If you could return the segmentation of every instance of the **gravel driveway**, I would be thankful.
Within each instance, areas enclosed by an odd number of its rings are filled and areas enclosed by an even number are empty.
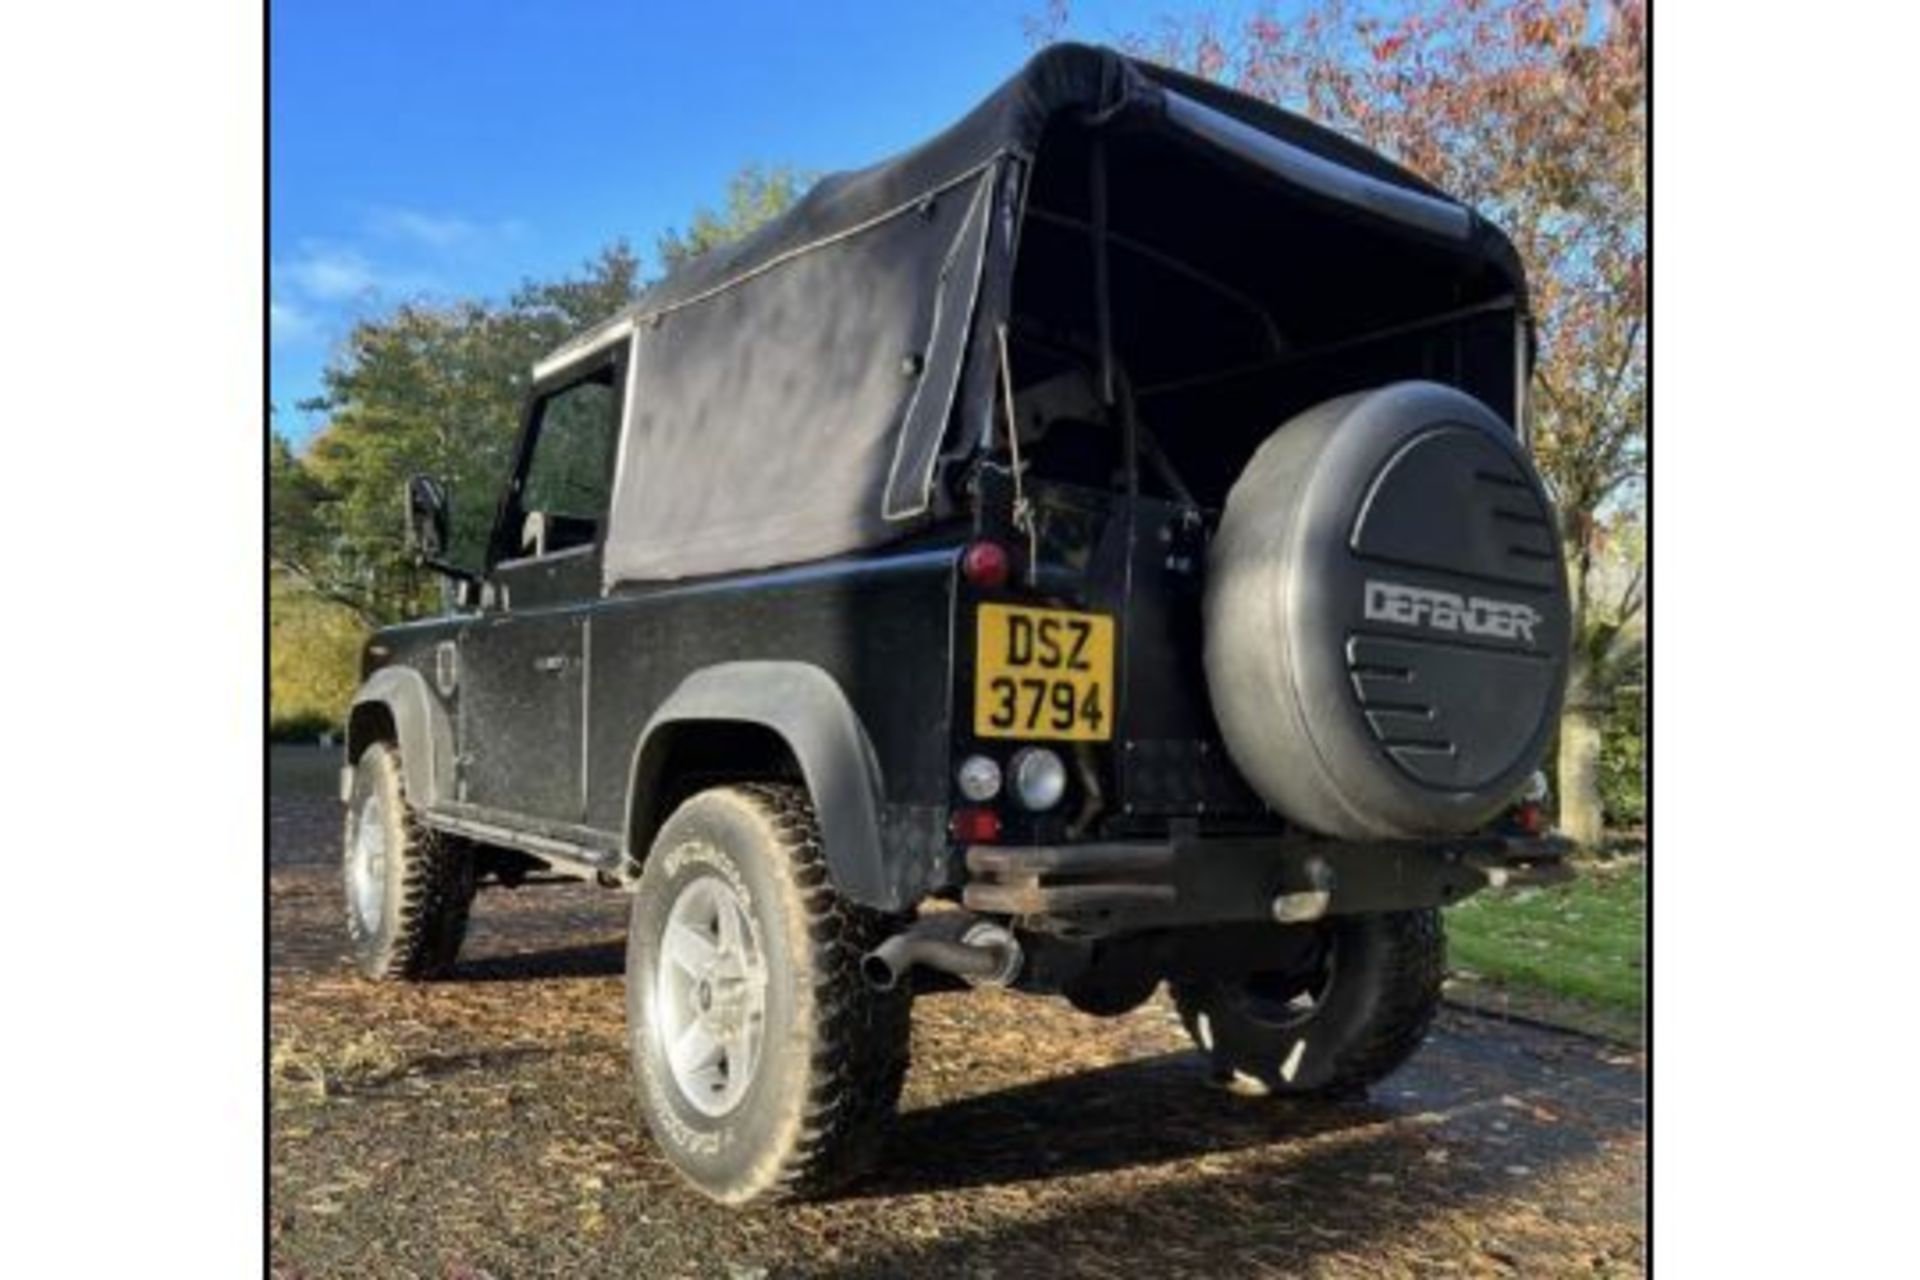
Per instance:
[[[330,757],[277,752],[270,805],[271,1253],[278,1276],[679,1276],[722,1277],[1072,1274],[1092,1276],[1640,1274],[1644,1265],[1644,1060],[1635,1050],[1448,1010],[1415,1062],[1361,1103],[1280,1103],[1211,1087],[1163,997],[1117,1020],[1092,1019],[1059,1002],[992,993],[931,995],[916,1003],[914,1050],[903,1113],[879,1171],[835,1202],[746,1212],[718,1209],[684,1188],[647,1139],[628,1088],[621,992],[622,897],[569,882],[482,893],[459,971],[443,983],[381,989],[355,979],[344,960]]]

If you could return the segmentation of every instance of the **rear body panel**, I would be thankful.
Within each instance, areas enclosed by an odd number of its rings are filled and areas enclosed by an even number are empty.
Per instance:
[[[1211,708],[1203,664],[1201,613],[1206,531],[1201,514],[1176,502],[1048,483],[1042,477],[1032,486],[1038,562],[1045,567],[1036,586],[1015,586],[1011,595],[1106,615],[1116,619],[1118,697],[1112,739],[1075,750],[1091,766],[1099,784],[1098,813],[1092,822],[1077,822],[1088,788],[1077,772],[1068,800],[1054,817],[1024,820],[1014,814],[1008,838],[1047,840],[1165,833],[1171,820],[1193,821],[1208,829],[1284,829],[1284,825],[1249,789],[1226,755]],[[1011,501],[1004,476],[991,471],[982,487],[984,508]],[[981,750],[1005,756],[1005,744],[971,742],[961,737],[955,751]],[[971,665],[963,662],[959,678],[969,680]]]

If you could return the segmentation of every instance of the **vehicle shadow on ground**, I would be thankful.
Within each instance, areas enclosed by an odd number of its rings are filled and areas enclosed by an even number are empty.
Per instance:
[[[1523,1197],[1546,1176],[1578,1177],[1582,1161],[1605,1143],[1637,1133],[1637,1122],[1624,1113],[1527,1142],[1524,1157],[1486,1143],[1487,1129],[1524,1127],[1502,1082],[1453,1094],[1437,1112],[1373,1102],[1282,1101],[1209,1087],[1199,1053],[1176,1052],[926,1108],[902,1116],[879,1170],[843,1197],[854,1201],[960,1189],[993,1188],[1027,1197],[1034,1210],[981,1230],[956,1229],[905,1257],[859,1261],[833,1274],[860,1277],[964,1273],[968,1268],[1044,1273],[1097,1263],[1144,1275],[1196,1272],[1215,1259],[1294,1274],[1328,1254],[1359,1255],[1381,1270],[1423,1269],[1414,1236],[1444,1214],[1505,1196]],[[1459,1227],[1496,1270],[1526,1272],[1526,1208],[1508,1209],[1499,1241],[1476,1225]],[[1105,1174],[1096,1197],[1065,1191],[1066,1179]]]
[[[1192,1157],[1302,1141],[1395,1118],[1396,1111],[1360,1100],[1296,1102],[1237,1094],[1210,1082],[1208,1063],[1198,1051],[1177,1051],[965,1098],[903,1113],[893,1129],[882,1169],[850,1190],[848,1198],[869,1198],[1044,1180],[1162,1164]]]
[[[1453,1170],[1436,1179],[1420,1172],[1422,1153],[1406,1134],[1361,1124],[1337,1142],[1240,1160],[1217,1171],[1148,1180],[1119,1176],[1094,1197],[1062,1195],[1013,1220],[1000,1219],[979,1232],[962,1230],[902,1256],[858,1261],[833,1273],[850,1278],[961,1274],[985,1269],[993,1273],[1191,1275],[1207,1272],[1305,1274],[1332,1254],[1381,1274],[1419,1274],[1424,1260],[1418,1230],[1448,1216],[1458,1230],[1476,1236],[1485,1203],[1514,1189],[1514,1180],[1497,1169]],[[1451,1241],[1454,1251],[1465,1243],[1497,1272],[1526,1274],[1533,1270],[1525,1256],[1504,1239],[1508,1229],[1487,1229],[1480,1240]]]
[[[625,972],[625,944],[622,940],[460,960],[445,980],[453,984],[619,976]]]

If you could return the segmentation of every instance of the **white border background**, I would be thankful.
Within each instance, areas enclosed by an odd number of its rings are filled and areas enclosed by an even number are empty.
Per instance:
[[[1910,1252],[1912,981],[1920,966],[1914,601],[1920,581],[1920,417],[1910,385],[1920,362],[1920,201],[1915,198],[1915,21],[1900,5],[1689,5],[1670,0],[1657,12],[1655,532],[1655,1245],[1675,1275],[1878,1272]],[[3,1074],[9,1271],[257,1273],[263,1245],[263,198],[262,11],[231,0],[9,7],[0,19],[0,99],[10,179],[4,198],[6,403],[5,851],[14,869],[0,941],[8,1015]]]
[[[1912,1270],[1915,1117],[1909,1071],[1920,1058],[1920,833],[1915,830],[1920,621],[1920,415],[1912,388],[1920,366],[1920,238],[1914,10],[1899,4],[1686,4],[1659,4],[1655,22],[1654,669],[1654,1256],[1675,1275],[1870,1275]]]
[[[5,624],[0,635],[7,880],[0,943],[5,1018],[0,1060],[0,1157],[8,1174],[0,1266],[8,1275],[259,1274],[264,1244],[262,850],[264,338],[263,9],[236,0],[15,6],[0,11],[0,105],[7,179],[0,201],[0,350],[5,352]]]

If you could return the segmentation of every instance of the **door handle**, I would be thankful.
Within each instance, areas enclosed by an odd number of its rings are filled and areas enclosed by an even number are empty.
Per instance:
[[[532,665],[535,671],[546,674],[556,674],[563,673],[569,665],[569,658],[563,654],[553,654],[544,656],[534,659]]]

